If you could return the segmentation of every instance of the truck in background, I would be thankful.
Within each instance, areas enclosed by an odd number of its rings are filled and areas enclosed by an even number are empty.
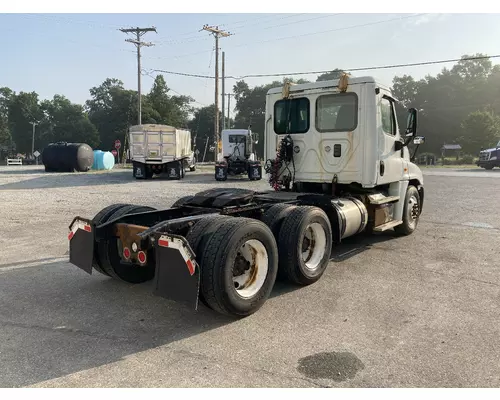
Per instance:
[[[479,155],[479,159],[477,163],[477,166],[481,167],[487,170],[491,170],[495,167],[500,167],[500,140],[494,148],[486,149],[480,151]]]
[[[256,134],[251,132],[251,126],[247,129],[230,129],[222,130],[221,137],[221,151],[219,152],[215,166],[215,179],[218,181],[226,181],[228,175],[238,175],[247,174],[250,180],[260,180],[262,177],[262,167],[260,161],[258,161],[255,152],[255,146],[258,142],[258,138]]]
[[[129,130],[130,158],[133,165],[133,176],[137,179],[150,179],[155,175],[166,174],[169,179],[182,179],[185,175],[185,170],[195,171],[196,165],[194,154],[192,150],[191,132],[168,125],[145,124],[139,125],[131,126]]]

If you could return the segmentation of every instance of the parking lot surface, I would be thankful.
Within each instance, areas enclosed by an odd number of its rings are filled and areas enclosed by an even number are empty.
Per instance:
[[[184,181],[153,180],[136,182],[130,169],[117,169],[107,172],[64,174],[50,174],[35,166],[0,166],[0,387],[38,386],[47,387],[500,387],[500,217],[498,201],[500,171],[437,169],[424,169],[426,195],[423,214],[415,234],[399,239],[388,233],[366,238],[351,238],[333,251],[331,264],[320,281],[310,286],[300,288],[278,283],[271,297],[255,315],[239,320],[223,317],[201,306],[197,312],[153,295],[149,284],[133,286],[94,273],[91,277],[68,262],[68,226],[74,216],[93,217],[103,206],[122,202],[168,208],[177,198],[216,186],[269,189],[267,182],[232,179],[218,184],[210,172],[187,173]]]

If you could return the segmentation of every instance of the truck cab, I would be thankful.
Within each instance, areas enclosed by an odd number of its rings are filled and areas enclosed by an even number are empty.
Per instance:
[[[483,150],[480,151],[479,156],[477,163],[478,166],[489,170],[493,169],[495,167],[500,167],[500,140],[495,147]]]
[[[350,78],[344,91],[338,88],[339,81],[331,81],[292,85],[289,89],[288,96],[283,97],[282,88],[269,89],[267,96],[266,123],[266,159],[274,157],[282,139],[288,134],[293,140],[293,156],[295,167],[295,182],[330,184],[335,177],[338,184],[358,183],[365,189],[415,179],[422,183],[422,174],[419,168],[411,162],[408,148],[403,143],[408,138],[400,133],[396,116],[395,104],[397,100],[392,96],[390,89],[378,83],[371,77]]]
[[[239,175],[246,174],[250,180],[261,180],[262,168],[255,154],[255,146],[258,142],[258,136],[252,132],[250,127],[247,129],[226,129],[221,131],[221,141],[218,146],[220,150],[218,154],[215,169],[215,179],[219,181],[226,181],[228,175]]]
[[[418,166],[412,162],[408,145],[412,142],[417,145],[424,143],[424,137],[416,137],[417,113],[415,109],[409,109],[407,129],[401,132],[398,126],[395,105],[397,101],[388,88],[369,76],[352,78],[345,74],[341,79],[302,84],[286,84],[282,87],[272,88],[267,92],[265,130],[266,169],[271,184],[276,190],[280,187],[299,192],[329,193],[337,195],[343,190],[365,192],[382,191],[387,199],[404,199],[409,185],[416,187],[423,204],[423,175]],[[402,219],[405,201],[394,202],[392,217],[394,224]],[[279,168],[274,167],[276,154],[283,159],[278,160]]]

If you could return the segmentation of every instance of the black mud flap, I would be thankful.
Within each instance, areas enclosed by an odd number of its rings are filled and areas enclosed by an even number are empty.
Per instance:
[[[180,161],[175,163],[171,163],[167,164],[165,168],[167,175],[168,179],[172,179],[179,180],[181,179],[181,165]]]
[[[146,177],[146,166],[143,164],[137,163],[133,163],[133,177],[135,177],[137,179],[145,179]]]
[[[69,245],[69,260],[70,262],[89,274],[92,274],[92,268],[94,249],[94,235],[92,223],[88,220],[82,218],[76,217],[70,225],[70,231],[68,235]]]
[[[250,180],[258,180],[262,179],[262,166],[259,164],[261,163],[250,163],[248,169],[248,176]]]
[[[228,166],[225,164],[216,164],[215,169],[215,179],[218,181],[223,181],[227,180],[228,172]]]
[[[155,236],[155,245],[156,267],[154,282],[154,294],[170,300],[176,301],[197,309],[200,280],[200,271],[195,259],[195,255],[185,238],[181,236],[170,234],[161,234],[157,233]]]

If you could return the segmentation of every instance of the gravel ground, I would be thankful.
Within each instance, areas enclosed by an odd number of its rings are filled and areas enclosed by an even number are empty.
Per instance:
[[[279,283],[260,312],[241,320],[227,319],[202,307],[196,312],[152,295],[150,285],[129,286],[96,274],[89,276],[67,262],[67,228],[74,216],[92,217],[107,204],[123,202],[167,208],[179,197],[218,185],[210,172],[187,173],[185,181],[135,181],[131,169],[82,174],[46,174],[41,167],[0,167],[0,248],[0,387],[34,386],[51,387],[446,387],[500,387],[500,266],[497,261],[500,238],[500,215],[498,211],[498,181],[500,170],[425,169],[426,201],[419,228],[411,237],[395,238],[389,233],[361,241],[355,237],[336,249],[332,262],[322,279],[314,285],[299,289]],[[268,189],[266,181],[231,180],[223,186]]]

